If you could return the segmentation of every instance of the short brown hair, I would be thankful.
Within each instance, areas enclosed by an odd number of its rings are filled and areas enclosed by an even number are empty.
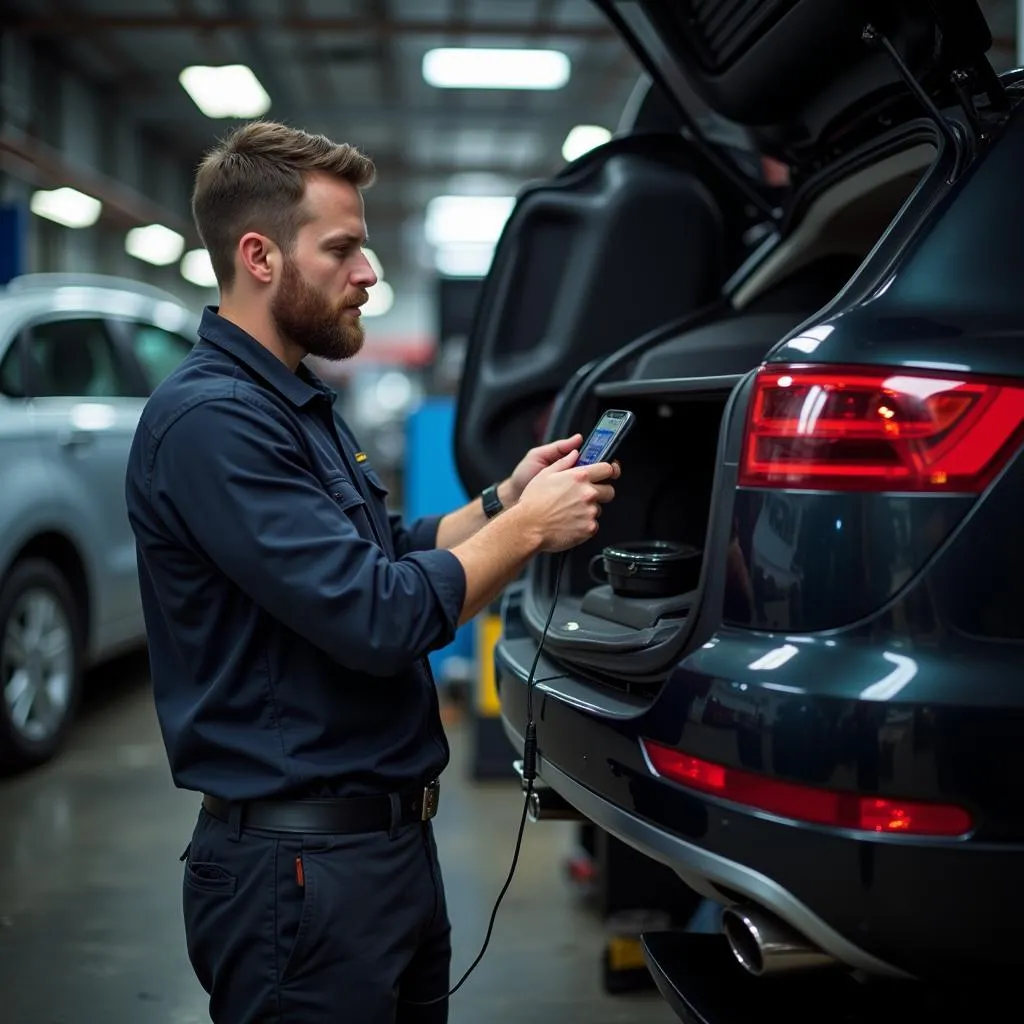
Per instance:
[[[256,231],[273,239],[284,251],[290,249],[305,218],[302,208],[307,173],[324,172],[361,189],[372,185],[376,173],[372,160],[352,145],[335,143],[322,135],[315,135],[278,123],[257,120],[235,130],[206,154],[197,171],[192,199],[192,210],[197,229],[209,255],[220,287],[230,287],[234,278],[234,251],[239,239],[248,231]]]

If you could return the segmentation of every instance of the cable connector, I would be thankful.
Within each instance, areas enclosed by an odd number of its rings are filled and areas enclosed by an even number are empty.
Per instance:
[[[531,720],[527,723],[524,741],[523,771],[522,776],[524,782],[528,785],[535,781],[537,777],[537,734],[535,721]]]

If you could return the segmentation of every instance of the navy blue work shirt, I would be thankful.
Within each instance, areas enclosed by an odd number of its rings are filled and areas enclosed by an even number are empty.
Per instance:
[[[346,796],[385,792],[432,779],[447,765],[449,754],[426,654],[452,640],[465,598],[465,574],[454,554],[434,548],[439,516],[404,525],[385,508],[386,491],[333,407],[334,394],[303,365],[295,374],[247,333],[208,308],[202,319],[197,347],[149,398],[134,438],[126,478],[127,511],[134,531],[156,709],[175,784],[232,800],[330,794]]]

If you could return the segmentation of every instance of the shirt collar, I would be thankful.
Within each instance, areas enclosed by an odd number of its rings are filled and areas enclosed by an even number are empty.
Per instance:
[[[198,332],[200,337],[236,358],[265,381],[296,407],[301,407],[320,396],[333,402],[336,396],[308,367],[301,363],[294,374],[289,368],[247,332],[232,322],[219,315],[218,307],[206,306],[203,312]]]

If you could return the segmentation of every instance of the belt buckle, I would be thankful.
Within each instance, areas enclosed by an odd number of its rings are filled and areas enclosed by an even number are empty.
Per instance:
[[[440,785],[439,780],[434,780],[424,787],[422,797],[422,805],[421,820],[426,821],[432,819],[437,813],[439,802]]]

